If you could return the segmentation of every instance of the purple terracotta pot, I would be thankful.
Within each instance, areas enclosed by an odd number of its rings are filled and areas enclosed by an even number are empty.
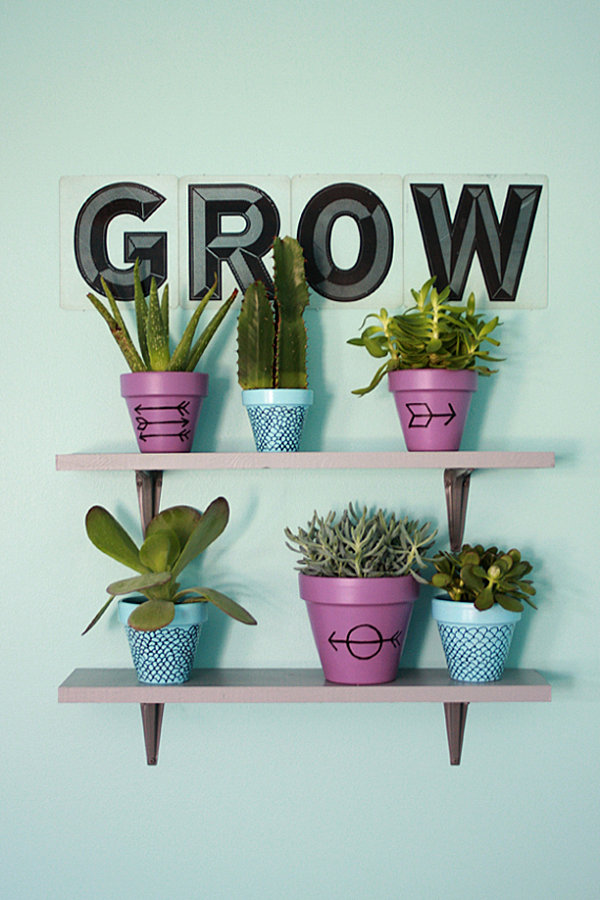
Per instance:
[[[393,392],[406,444],[408,451],[450,451],[459,449],[472,395],[477,387],[477,373],[471,370],[422,369],[395,370],[388,374],[388,389]]]
[[[195,430],[202,402],[208,391],[208,375],[204,373],[151,371],[127,373],[121,376],[121,392],[126,400],[140,452],[144,453],[159,452],[189,452],[192,448]]]
[[[343,578],[312,576],[299,573],[300,596],[305,600],[313,634],[326,680],[331,682],[356,685],[385,683],[395,680],[414,604],[420,588],[412,575],[376,578]]]

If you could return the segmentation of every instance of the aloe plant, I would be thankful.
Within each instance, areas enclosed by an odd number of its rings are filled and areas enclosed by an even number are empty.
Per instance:
[[[498,317],[485,321],[482,314],[475,312],[475,298],[473,292],[469,295],[466,305],[451,304],[446,302],[450,292],[449,286],[439,293],[434,286],[436,278],[432,277],[418,291],[411,289],[416,304],[401,314],[390,315],[384,307],[377,313],[369,314],[363,323],[360,337],[350,339],[347,343],[363,347],[375,358],[389,358],[378,369],[369,385],[351,392],[361,396],[373,390],[387,373],[394,370],[431,368],[448,369],[471,369],[486,377],[496,372],[482,363],[502,361],[481,347],[486,342],[496,347],[501,343],[489,336],[500,323]],[[365,328],[366,321],[374,318],[378,322]]]
[[[437,533],[428,522],[422,525],[417,521],[410,521],[407,517],[399,518],[380,509],[370,515],[365,506],[359,515],[350,502],[339,518],[333,510],[323,517],[315,512],[306,529],[300,528],[295,534],[288,528],[284,529],[285,536],[296,546],[286,543],[289,549],[301,552],[298,569],[305,574],[328,577],[354,577],[369,578],[412,574],[417,581],[427,583],[418,570],[426,567],[431,560],[425,555],[430,548]]]
[[[206,549],[225,529],[229,516],[229,507],[225,498],[219,497],[211,503],[203,513],[189,506],[175,506],[158,513],[148,524],[143,542],[139,548],[119,522],[104,507],[94,506],[87,512],[85,524],[88,537],[99,550],[138,573],[134,576],[113,582],[107,588],[109,598],[86,628],[83,635],[92,628],[108,608],[116,596],[134,593],[142,594],[146,599],[130,615],[128,623],[132,628],[142,631],[151,631],[165,627],[172,621],[175,613],[175,603],[210,602],[230,616],[245,624],[256,624],[256,620],[242,607],[229,597],[214,589],[206,587],[181,588],[177,579],[187,565]]]
[[[481,545],[472,546],[465,543],[458,552],[440,551],[433,559],[433,564],[437,570],[430,581],[432,585],[447,592],[451,600],[459,602],[473,603],[478,610],[487,610],[497,603],[506,610],[520,612],[524,609],[523,602],[533,607],[537,608],[530,598],[536,593],[531,581],[525,578],[532,570],[532,565],[522,558],[520,551],[514,548],[506,552],[493,546],[486,549]]]
[[[169,325],[169,298],[168,287],[166,283],[159,301],[156,279],[152,278],[148,299],[144,294],[139,273],[139,258],[134,264],[134,302],[139,350],[135,346],[118,305],[105,280],[101,281],[110,309],[94,294],[88,292],[87,297],[103,318],[127,362],[132,372],[155,371],[194,371],[203,353],[237,296],[237,288],[221,305],[199,336],[194,340],[201,316],[217,287],[217,276],[208,292],[199,303],[188,322],[181,339],[172,352],[170,348]]]
[[[258,281],[249,286],[245,293],[238,321],[238,380],[242,389],[267,388],[307,388],[306,356],[307,336],[302,314],[309,302],[309,296],[302,249],[298,241],[288,236],[283,238],[276,237],[273,244],[274,260],[274,298],[270,300],[263,282]]]

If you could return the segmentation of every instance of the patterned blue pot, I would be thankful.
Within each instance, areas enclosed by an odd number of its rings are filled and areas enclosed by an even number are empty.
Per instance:
[[[242,391],[242,402],[247,410],[254,436],[256,449],[262,452],[298,451],[306,409],[313,403],[313,391],[308,389],[252,389]]]
[[[141,631],[131,628],[127,623],[130,613],[142,602],[130,598],[118,602],[119,620],[124,623],[134,665],[140,682],[150,684],[180,684],[189,680],[191,673],[202,625],[207,619],[208,615],[206,602],[179,604],[175,606],[175,616],[171,624],[162,629],[151,631]]]
[[[515,626],[521,617],[521,613],[507,611],[495,603],[489,610],[480,611],[472,604],[437,598],[432,601],[432,612],[437,624],[448,667],[450,677],[455,680],[474,682],[486,682],[501,680],[510,647]]]

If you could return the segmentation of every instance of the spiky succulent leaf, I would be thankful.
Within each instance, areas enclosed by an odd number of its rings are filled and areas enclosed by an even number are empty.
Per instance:
[[[148,353],[146,333],[147,327],[148,308],[144,294],[139,273],[140,261],[137,257],[134,266],[134,299],[139,348],[146,367],[150,368],[150,361]]]
[[[134,372],[145,371],[147,367],[134,346],[126,330],[123,329],[98,298],[93,293],[88,293],[87,297],[106,322],[112,335],[123,355],[130,369]]]
[[[228,299],[222,303],[205,328],[192,348],[187,362],[186,371],[193,371],[196,367],[202,355],[215,334],[218,328],[231,308],[238,294],[238,290],[234,289]]]
[[[237,325],[238,379],[241,389],[274,388],[275,340],[274,310],[263,283],[258,280],[247,288],[243,299]]]
[[[172,601],[168,600],[150,599],[139,605],[130,615],[128,619],[128,625],[136,630],[143,631],[152,631],[161,629],[172,622],[175,612],[175,607]]]
[[[152,278],[149,299],[147,326],[147,344],[150,363],[153,371],[165,371],[168,367],[170,359],[169,344],[169,336],[161,313],[156,282],[155,278]]]
[[[275,375],[275,388],[307,388],[306,358],[307,336],[303,315],[305,309],[309,302],[309,293],[305,275],[305,268],[302,248],[296,239],[287,236],[281,239],[276,237],[273,245],[276,318]]]
[[[186,327],[179,343],[173,353],[169,365],[169,370],[176,371],[182,371],[186,370],[189,360],[195,333],[201,316],[208,303],[214,294],[217,287],[218,281],[216,273],[212,286],[200,301],[194,311]]]
[[[106,611],[114,599],[114,595],[109,597],[109,598],[101,608],[96,614],[87,626],[82,633],[82,637],[95,625]]]
[[[94,545],[105,554],[140,573],[148,571],[147,567],[141,562],[138,548],[128,533],[112,515],[112,514],[102,507],[94,506],[88,512],[86,516],[85,525],[88,536]]]

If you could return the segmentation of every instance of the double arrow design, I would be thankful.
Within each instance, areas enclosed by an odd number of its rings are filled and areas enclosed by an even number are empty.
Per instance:
[[[185,400],[174,406],[145,406],[138,404],[135,408],[137,429],[139,440],[143,442],[153,438],[164,437],[178,437],[182,443],[188,439],[190,431],[187,427],[190,420],[184,416],[189,415],[189,401]],[[167,419],[149,419],[141,413],[152,410],[165,411],[172,410],[179,414],[179,418]],[[166,433],[162,430],[158,433],[148,432],[148,429],[156,425],[167,425],[169,424],[180,426],[180,430],[176,430],[170,433]]]
[[[440,412],[434,413],[427,402],[420,402],[416,403],[407,403],[406,406],[411,415],[408,425],[409,428],[427,428],[435,418],[445,418],[443,424],[445,428],[456,417],[456,413],[451,403],[448,401],[448,412]]]
[[[349,630],[345,638],[335,638],[335,629],[329,637],[328,641],[334,651],[338,652],[337,644],[344,644],[351,656],[357,659],[366,660],[375,657],[381,650],[384,643],[389,643],[395,648],[399,646],[403,631],[396,631],[390,638],[384,638],[380,631],[375,626],[368,624],[361,624]]]

